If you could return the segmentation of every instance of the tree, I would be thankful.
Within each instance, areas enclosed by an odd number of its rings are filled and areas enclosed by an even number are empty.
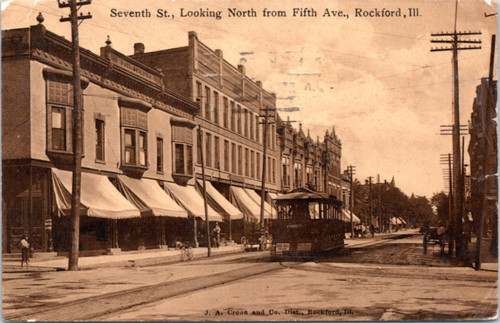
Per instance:
[[[439,222],[442,225],[446,224],[449,217],[449,199],[448,194],[447,194],[443,192],[438,192],[440,193],[434,193],[434,194],[431,199],[431,205],[435,208],[437,215],[437,221],[438,223],[434,223],[436,226]]]

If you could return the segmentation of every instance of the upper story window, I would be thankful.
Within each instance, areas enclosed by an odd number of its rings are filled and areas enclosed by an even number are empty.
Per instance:
[[[236,144],[234,143],[232,143],[231,153],[232,157],[231,159],[232,165],[231,169],[232,173],[236,174],[237,173],[236,162]]]
[[[156,142],[157,157],[156,160],[157,172],[159,173],[163,173],[163,138],[157,137]]]
[[[224,171],[229,171],[229,159],[230,161],[229,154],[229,142],[226,140],[224,140]]]
[[[226,128],[228,128],[229,116],[229,102],[227,97],[224,97],[223,100],[223,126]]]
[[[47,153],[50,158],[57,162],[70,163],[72,159],[71,155],[73,152],[72,133],[73,127],[73,108],[74,104],[73,99],[72,72],[50,68],[43,69],[43,75],[46,81],[46,99],[47,131],[46,135],[47,143]],[[88,86],[88,80],[82,76],[81,83],[81,88],[84,89]]]
[[[202,89],[202,84],[200,82],[196,81],[196,99],[200,104],[201,106],[202,102],[202,98],[203,96]]]
[[[231,129],[232,131],[236,131],[236,115],[237,111],[235,109],[235,105],[234,101],[231,101],[231,110],[230,108],[231,114]]]
[[[119,98],[120,112],[121,135],[122,141],[122,168],[127,172],[134,176],[140,176],[148,167],[148,121],[147,114],[151,108],[151,104],[135,99],[123,97]]]
[[[210,108],[211,102],[211,94],[210,89],[209,87],[205,87],[205,119],[210,120],[211,120],[211,106]]]
[[[243,109],[243,113],[244,129],[244,135],[245,137],[249,137],[248,130],[249,130],[248,119],[248,111],[245,109]]]
[[[172,138],[173,160],[173,176],[175,181],[184,184],[193,176],[194,169],[193,160],[193,129],[196,125],[190,120],[176,117],[171,117]]]
[[[206,141],[205,160],[205,164],[207,167],[211,167],[212,165],[211,161],[212,157],[212,151],[211,147],[212,147],[211,135],[210,133],[206,133],[206,137],[205,135]]]
[[[240,134],[242,134],[242,110],[240,105],[238,105],[237,108],[237,132]]]
[[[251,163],[250,167],[251,175],[249,175],[253,178],[255,178],[255,153],[252,149],[251,154]]]
[[[259,117],[257,114],[255,117],[255,127],[256,131],[255,132],[256,137],[255,141],[259,143],[260,141],[259,124]]]
[[[250,130],[249,129],[250,135],[250,139],[253,140],[254,138],[254,120],[253,113],[250,112],[249,114]]]
[[[217,169],[221,169],[220,164],[220,141],[219,137],[215,136],[214,139],[214,167]]]
[[[101,119],[95,119],[96,142],[96,149],[95,153],[96,155],[95,157],[96,161],[104,162],[105,160],[105,121]]]
[[[213,107],[214,115],[214,122],[217,124],[219,124],[219,94],[216,92],[214,92],[214,109]]]

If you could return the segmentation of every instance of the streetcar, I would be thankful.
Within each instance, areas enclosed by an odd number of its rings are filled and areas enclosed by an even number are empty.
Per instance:
[[[271,257],[275,259],[278,258],[312,258],[323,254],[329,251],[341,249],[344,245],[345,224],[342,220],[342,201],[338,200],[334,196],[330,196],[325,193],[317,192],[304,188],[300,188],[294,190],[290,193],[279,196],[272,200],[272,205],[277,209],[277,219],[272,220],[270,224],[269,231],[272,236]]]

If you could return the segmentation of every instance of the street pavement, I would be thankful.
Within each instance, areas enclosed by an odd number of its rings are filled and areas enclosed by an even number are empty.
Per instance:
[[[346,239],[347,249],[358,250],[372,246],[374,251],[366,255],[377,254],[376,245],[388,244],[383,258],[402,258],[397,254],[391,255],[395,249],[398,254],[407,244],[405,259],[416,259],[417,263],[425,266],[404,265],[393,266],[382,264],[354,253],[347,262],[341,261],[344,256],[335,257],[329,262],[309,262],[281,271],[228,284],[231,288],[217,287],[182,296],[150,304],[128,312],[122,312],[102,318],[109,320],[146,320],[150,319],[175,320],[261,320],[251,314],[239,316],[207,317],[203,315],[207,309],[216,313],[218,307],[213,305],[216,294],[218,304],[225,304],[220,309],[236,308],[242,304],[254,305],[267,311],[272,310],[270,306],[283,309],[280,315],[265,316],[265,320],[306,320],[397,319],[401,317],[415,319],[414,312],[409,307],[410,301],[403,302],[408,308],[392,307],[395,311],[389,311],[389,300],[399,301],[391,295],[411,295],[414,302],[432,304],[431,298],[442,297],[444,304],[464,304],[443,312],[441,307],[436,305],[436,312],[448,314],[441,318],[446,319],[456,314],[458,309],[470,314],[473,309],[466,300],[475,297],[484,297],[477,305],[485,304],[489,315],[497,301],[496,283],[498,268],[497,263],[483,264],[482,271],[475,271],[471,268],[459,267],[438,255],[438,246],[434,251],[431,246],[427,255],[423,255],[420,235],[403,239],[395,239],[399,233],[377,235],[373,238]],[[206,259],[206,248],[194,249],[196,259],[186,262],[180,262],[180,250],[170,250],[171,254],[159,253],[139,253],[115,256],[81,257],[80,264],[88,265],[84,271],[54,271],[42,272],[33,268],[55,268],[54,263],[40,262],[26,271],[6,272],[4,267],[2,292],[4,318],[17,313],[55,306],[112,293],[119,293],[133,289],[172,283],[172,286],[190,279],[206,280],[213,276],[240,270],[264,261],[268,254],[264,252],[243,252],[240,247],[221,247],[218,252],[224,254]],[[299,294],[311,294],[320,285],[325,285],[318,290],[319,294],[327,296],[343,295],[336,308],[355,309],[357,314],[346,317],[335,317],[320,314],[311,316],[285,314],[285,308],[301,304],[289,292],[296,291],[296,287],[285,283],[287,278],[304,289]],[[250,288],[254,282],[259,288],[266,284],[271,286],[260,291],[270,303],[265,306],[257,301],[260,296]],[[366,302],[378,305],[377,294],[385,305],[371,312]],[[432,317],[432,309],[426,308],[421,317]],[[326,305],[327,299],[319,300],[317,304],[303,299],[307,304]],[[68,259],[61,259],[59,266],[66,268]],[[356,300],[356,292],[364,297],[363,303]],[[277,300],[271,301],[276,296],[287,302],[276,304]],[[321,277],[336,284],[322,284]],[[195,307],[191,296],[201,299]],[[158,316],[150,317],[152,310],[158,310]],[[357,306],[347,304],[354,301]],[[268,296],[269,288],[274,289]],[[276,295],[274,290],[281,291]],[[364,260],[356,263],[356,259]]]

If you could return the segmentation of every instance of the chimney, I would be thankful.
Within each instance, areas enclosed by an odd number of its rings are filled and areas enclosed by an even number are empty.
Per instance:
[[[218,49],[216,49],[215,52],[218,57],[222,57],[223,55],[222,50]]]
[[[256,81],[256,83],[258,87],[262,88],[262,82],[260,81]]]
[[[241,74],[245,75],[245,66],[243,65],[238,65],[237,67]]]
[[[135,43],[134,46],[134,55],[140,54],[144,54],[145,50],[145,45],[142,43]]]

